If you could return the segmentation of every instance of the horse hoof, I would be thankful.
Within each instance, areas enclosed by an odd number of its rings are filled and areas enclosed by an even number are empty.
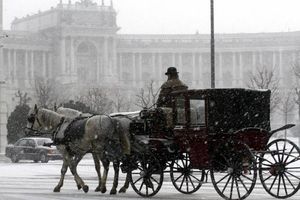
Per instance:
[[[98,186],[95,190],[95,192],[100,192],[101,190],[100,191],[100,186]]]
[[[126,193],[126,188],[122,187],[119,191],[119,193]]]
[[[103,189],[102,187],[101,191],[100,189],[101,193],[106,193],[107,190],[105,186]]]
[[[59,187],[55,187],[53,191],[54,192],[60,192],[60,188]]]
[[[82,189],[81,185],[77,185],[78,190]]]
[[[110,191],[110,195],[115,195],[117,193],[116,189],[113,189]]]
[[[84,185],[83,188],[82,188],[85,193],[87,193],[89,191],[89,187],[86,185]]]

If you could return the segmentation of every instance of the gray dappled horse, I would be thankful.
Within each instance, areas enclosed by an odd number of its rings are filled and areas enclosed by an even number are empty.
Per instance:
[[[113,186],[110,192],[110,194],[116,194],[116,189],[118,185],[119,169],[120,162],[119,162],[121,158],[117,156],[113,158],[111,156],[109,159],[105,152],[99,159],[99,157],[96,153],[92,151],[93,159],[94,159],[95,167],[98,176],[99,184],[95,191],[100,191],[103,193],[107,192],[106,191],[106,182],[109,169],[109,164],[111,160],[113,162],[114,174],[114,181]],[[119,131],[119,135],[125,134],[127,138],[123,138],[123,142],[125,140],[125,142],[129,142],[130,141],[126,141],[129,136],[129,123],[132,121],[127,118],[119,115],[118,117],[114,117],[114,121],[117,121],[115,128],[118,133]],[[69,118],[72,119],[80,117],[91,117],[92,115],[88,113],[83,113],[79,111],[69,108],[59,107],[56,111],[56,112]],[[118,191],[121,193],[125,193],[129,186],[129,182],[128,175],[126,175],[126,180],[124,186]],[[99,160],[100,158],[104,168],[104,170],[102,179],[101,180],[100,164]]]
[[[57,145],[58,149],[62,154],[63,158],[62,174],[58,185],[54,189],[55,192],[59,192],[63,184],[64,179],[64,175],[66,171],[69,165],[71,171],[78,186],[82,188],[86,192],[88,191],[88,187],[79,176],[76,169],[79,162],[82,158],[87,152],[94,152],[98,155],[100,159],[105,155],[105,146],[107,141],[107,137],[110,133],[115,128],[111,118],[107,116],[103,115],[96,115],[98,116],[93,116],[87,119],[84,125],[84,130],[80,137],[76,136],[76,137],[69,136],[69,140],[66,142]],[[65,118],[63,115],[57,113],[47,109],[42,108],[38,109],[36,105],[35,105],[34,109],[31,109],[28,115],[28,121],[27,128],[40,131],[45,130],[52,130],[52,134],[55,134],[56,130],[59,129]],[[106,189],[105,184],[107,176],[103,176],[101,183],[101,191],[105,193]],[[114,181],[114,185],[115,189],[111,191],[111,194],[115,194],[118,180],[115,177]],[[126,189],[122,188],[120,192],[125,192],[129,185],[128,183]],[[126,122],[128,124],[128,128],[130,122]],[[119,127],[123,127],[122,125]]]

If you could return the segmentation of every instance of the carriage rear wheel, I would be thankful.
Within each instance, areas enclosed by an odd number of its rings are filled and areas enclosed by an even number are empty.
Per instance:
[[[277,198],[286,198],[291,196],[299,190],[300,186],[300,149],[292,142],[288,140],[284,139],[278,139],[273,141],[267,145],[267,151],[263,153],[260,157],[259,162],[259,175],[263,186],[266,191],[271,195]]]
[[[182,158],[176,160],[171,163],[170,170],[170,174],[171,180],[175,188],[180,192],[186,194],[191,194],[197,191],[202,185],[205,175],[205,170],[193,169],[190,163],[190,157],[188,153],[184,153]]]
[[[255,157],[246,145],[242,143],[237,143],[229,142],[224,145],[220,146],[216,151],[212,160],[213,166],[211,170],[211,179],[215,189],[222,198],[227,199],[245,199],[252,191],[255,185],[257,176],[257,169]]]
[[[152,154],[148,153],[143,154],[139,153],[136,157],[135,163],[136,167],[130,172],[129,173],[129,179],[132,187],[135,192],[141,196],[145,197],[149,197],[153,196],[158,193],[162,185],[163,181],[163,170],[158,159]]]

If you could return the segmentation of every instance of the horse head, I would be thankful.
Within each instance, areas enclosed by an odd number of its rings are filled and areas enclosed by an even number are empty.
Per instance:
[[[34,107],[35,108],[30,109],[30,110],[27,116],[27,125],[26,127],[27,131],[32,131],[36,133],[41,133],[45,130],[51,130],[57,128],[57,127],[61,122],[63,120],[63,116],[56,113],[50,110],[43,108],[38,108],[36,104]]]

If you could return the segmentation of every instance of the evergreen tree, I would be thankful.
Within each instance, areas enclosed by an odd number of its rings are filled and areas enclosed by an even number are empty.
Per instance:
[[[15,110],[12,112],[8,119],[7,126],[8,133],[7,138],[9,144],[15,143],[17,140],[23,137],[25,137],[25,132],[24,127],[26,127],[27,121],[27,116],[29,112],[30,108],[27,104],[24,104],[16,106]]]

